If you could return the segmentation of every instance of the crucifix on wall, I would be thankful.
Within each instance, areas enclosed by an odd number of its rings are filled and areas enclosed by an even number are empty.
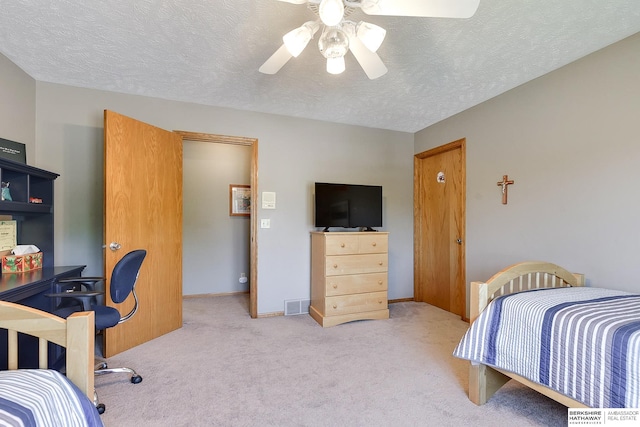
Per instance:
[[[499,182],[497,182],[497,185],[502,187],[502,204],[507,204],[508,189],[508,185],[514,184],[514,180],[508,180],[508,175],[503,175],[503,180]]]

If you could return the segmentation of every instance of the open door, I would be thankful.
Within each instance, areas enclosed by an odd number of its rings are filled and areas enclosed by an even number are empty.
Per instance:
[[[128,321],[104,331],[104,356],[108,357],[182,327],[182,137],[175,133],[146,124],[105,109],[104,126],[104,180],[105,184],[104,237],[106,245],[104,259],[107,293],[112,271],[117,261],[130,251],[136,249],[147,249],[147,256],[142,266],[136,287],[139,303],[139,312]],[[118,308],[122,314],[128,312],[134,304],[131,296]],[[108,297],[104,301],[109,305],[115,306]]]

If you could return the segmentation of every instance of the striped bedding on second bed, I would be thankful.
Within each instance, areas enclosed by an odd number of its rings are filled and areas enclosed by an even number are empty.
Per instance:
[[[454,356],[516,373],[530,380],[547,386],[591,407],[627,407],[636,408],[640,406],[640,295],[605,289],[577,287],[527,291],[497,298],[489,305],[472,325],[455,350]]]

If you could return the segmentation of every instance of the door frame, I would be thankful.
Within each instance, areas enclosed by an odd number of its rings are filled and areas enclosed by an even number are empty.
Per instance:
[[[417,274],[420,267],[417,262],[418,256],[418,251],[422,250],[417,245],[418,240],[416,235],[421,232],[421,225],[419,222],[420,214],[419,210],[424,204],[419,200],[420,194],[416,183],[421,179],[421,174],[420,160],[441,154],[453,150],[460,150],[461,174],[461,196],[460,206],[461,210],[460,227],[460,237],[462,240],[462,245],[460,257],[460,281],[458,284],[458,293],[463,299],[462,304],[463,308],[461,316],[463,320],[468,321],[467,309],[466,262],[466,137],[419,153],[414,155],[414,294],[415,294]]]
[[[257,298],[258,292],[257,253],[258,246],[257,235],[258,216],[256,210],[258,203],[258,139],[254,138],[222,135],[175,130],[172,131],[182,136],[183,140],[195,141],[247,146],[252,146],[252,151],[250,171],[251,199],[250,230],[250,265],[249,284],[250,302],[249,307],[250,315],[253,319],[258,317],[257,308],[258,301]]]

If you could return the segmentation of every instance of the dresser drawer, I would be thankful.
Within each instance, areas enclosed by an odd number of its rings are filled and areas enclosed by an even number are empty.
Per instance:
[[[332,255],[357,254],[372,253],[384,253],[388,252],[388,235],[385,233],[379,233],[372,232],[370,233],[343,233],[332,235],[325,235],[325,255]]]
[[[326,276],[349,274],[358,274],[365,273],[386,272],[388,269],[388,258],[387,254],[363,254],[359,255],[327,256],[325,260],[325,272]]]
[[[358,235],[351,235],[342,233],[344,234],[332,235],[325,235],[325,251],[326,255],[333,255],[354,254],[358,254]]]
[[[329,316],[340,315],[379,310],[384,310],[388,308],[387,293],[386,291],[361,294],[326,297],[325,301],[325,308],[324,315]]]
[[[386,291],[388,288],[388,282],[387,273],[368,273],[370,274],[329,276],[326,280],[326,296],[333,296],[350,294],[365,293],[381,291]]]
[[[358,253],[388,253],[388,234],[379,234],[375,232],[370,232],[359,235],[358,246]]]

